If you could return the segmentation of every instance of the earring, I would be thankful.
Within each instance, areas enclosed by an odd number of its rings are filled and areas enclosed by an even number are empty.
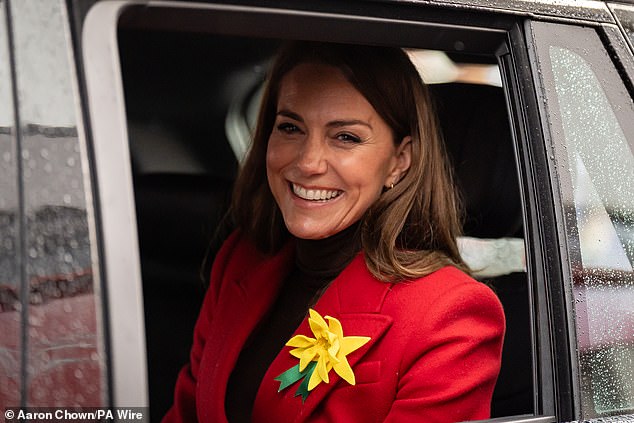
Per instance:
[[[394,187],[394,183],[391,183],[390,187],[389,188],[389,189],[393,189]]]

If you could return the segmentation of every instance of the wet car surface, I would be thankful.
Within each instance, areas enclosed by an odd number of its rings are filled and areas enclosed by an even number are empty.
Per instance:
[[[492,406],[493,418],[508,422],[634,421],[634,4],[629,2],[512,0],[253,2],[0,0],[0,345],[0,404],[7,406],[150,407],[151,420],[158,420],[169,406],[177,371],[187,361],[193,326],[204,291],[239,162],[246,151],[267,67],[277,47],[288,38],[403,46],[419,62],[422,76],[430,85],[458,184],[465,201],[465,254],[474,256],[478,278],[492,286],[505,307],[508,328],[501,373]]]

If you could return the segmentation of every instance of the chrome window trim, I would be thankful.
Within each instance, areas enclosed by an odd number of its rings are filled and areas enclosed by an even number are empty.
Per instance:
[[[118,407],[148,407],[146,352],[142,288],[133,190],[123,89],[119,61],[117,37],[117,25],[119,16],[126,7],[140,2],[121,0],[109,2],[100,2],[93,6],[86,17],[82,36],[83,54],[90,125],[92,129],[97,190],[101,212],[101,231],[103,239],[103,262],[110,349],[110,361],[112,404]]]

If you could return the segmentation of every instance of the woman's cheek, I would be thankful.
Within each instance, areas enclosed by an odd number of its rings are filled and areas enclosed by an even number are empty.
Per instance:
[[[268,169],[272,171],[277,170],[292,161],[293,153],[294,150],[293,143],[280,141],[273,137],[271,137],[268,146],[266,160]]]

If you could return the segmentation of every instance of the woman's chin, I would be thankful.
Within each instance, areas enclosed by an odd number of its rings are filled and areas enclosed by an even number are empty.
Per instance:
[[[295,237],[300,239],[313,240],[317,240],[327,238],[339,232],[335,228],[331,226],[301,225],[287,224],[287,228],[291,234]]]

